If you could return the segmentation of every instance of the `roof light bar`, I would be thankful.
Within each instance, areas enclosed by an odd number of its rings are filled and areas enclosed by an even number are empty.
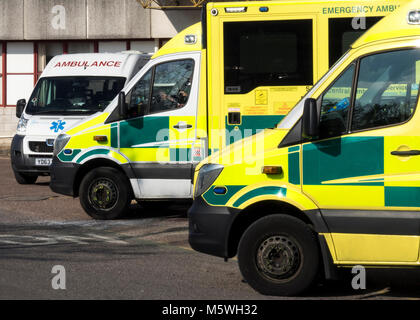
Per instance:
[[[185,44],[194,44],[197,42],[197,38],[196,35],[193,35],[189,34],[191,35],[186,35],[184,39]]]
[[[408,24],[417,25],[419,25],[420,23],[420,10],[412,10],[408,13],[407,20]]]
[[[225,7],[225,12],[228,13],[240,13],[245,12],[247,11],[247,7],[227,7],[226,9]]]

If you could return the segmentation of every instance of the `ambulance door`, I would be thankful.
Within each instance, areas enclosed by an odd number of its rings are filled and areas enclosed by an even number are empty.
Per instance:
[[[320,107],[320,140],[303,144],[302,159],[303,191],[317,203],[330,230],[338,259],[341,263],[356,262],[372,264],[389,263],[412,263],[418,260],[420,232],[420,133],[416,126],[420,118],[420,113],[414,114],[418,98],[418,86],[420,79],[420,49],[402,49],[369,55],[352,63],[322,95],[318,100]]]
[[[269,21],[266,16],[255,16],[244,18],[241,22],[239,14],[235,15],[221,12],[219,22],[211,25],[213,35],[223,35],[223,38],[213,40],[209,57],[209,65],[212,69],[209,93],[211,97],[211,107],[220,109],[220,127],[226,129],[225,144],[228,145],[240,139],[254,134],[261,130],[274,127],[288,112],[313,84],[317,71],[314,54],[317,36],[315,15],[293,13],[270,15]]]
[[[191,178],[193,161],[193,148],[196,141],[196,121],[200,67],[200,53],[187,53],[156,59],[148,71],[144,73],[127,95],[127,100],[129,113],[128,120],[119,122],[119,144],[120,152],[126,156],[130,161],[135,176],[130,177],[136,198],[145,199],[180,198],[189,198],[192,194]]]

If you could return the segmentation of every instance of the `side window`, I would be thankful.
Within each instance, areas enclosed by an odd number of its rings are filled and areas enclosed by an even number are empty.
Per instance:
[[[330,67],[346,52],[350,49],[350,45],[354,42],[365,32],[372,26],[377,22],[383,18],[381,17],[363,17],[364,20],[360,20],[360,18],[329,18],[329,65]]]
[[[320,138],[326,138],[341,135],[347,131],[347,127],[351,97],[352,86],[355,67],[353,63],[333,84],[322,96],[320,122]]]
[[[156,113],[181,108],[185,106],[188,100],[190,93],[192,82],[194,62],[191,58],[187,60],[181,60],[168,62],[160,64],[155,67],[155,71],[153,83],[152,96],[150,109],[150,113]]]
[[[128,118],[133,118],[142,115],[146,114],[147,110],[149,106],[150,92],[150,88],[153,69],[150,69],[135,85],[131,91],[130,100],[128,107]]]
[[[390,125],[400,123],[409,119],[413,113],[417,101],[420,66],[420,50],[416,49],[409,49],[377,54],[366,57],[361,60],[359,76],[357,83],[357,92],[352,119],[352,130],[360,130]]]
[[[224,85],[226,94],[241,94],[249,92],[259,86],[280,86],[313,85],[313,33],[312,20],[259,21],[245,22],[224,22]]]

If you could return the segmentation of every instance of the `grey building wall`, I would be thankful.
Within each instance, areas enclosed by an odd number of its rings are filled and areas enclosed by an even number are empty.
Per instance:
[[[200,10],[155,10],[145,9],[135,0],[0,0],[0,40],[23,40],[102,39],[135,39],[170,38],[186,27],[200,20]],[[60,20],[60,28],[53,24]],[[65,11],[53,11],[63,7]],[[58,18],[64,14],[64,19]]]
[[[89,39],[101,38],[103,39],[120,37],[122,34],[126,38],[151,38],[151,17],[150,10],[143,9],[138,2],[131,0],[121,0],[117,1],[111,0],[87,0],[88,16],[88,28],[87,35]]]
[[[87,35],[86,30],[86,21],[87,13],[86,0],[24,0],[24,17],[23,21],[24,27],[24,40],[40,40],[63,39],[85,39]],[[54,18],[62,12],[57,11],[54,14],[53,8],[59,9],[61,8],[56,6],[61,6],[65,9],[62,14],[64,14],[64,20],[59,22],[65,28],[59,28],[53,26]]]
[[[23,30],[24,31],[23,25],[24,17],[24,0],[0,0],[0,14],[1,12],[0,21],[0,40],[19,40],[24,38]]]
[[[151,10],[151,38],[171,38],[179,32],[191,25],[195,23],[200,21],[201,15],[200,10],[164,10],[166,11],[158,10]]]

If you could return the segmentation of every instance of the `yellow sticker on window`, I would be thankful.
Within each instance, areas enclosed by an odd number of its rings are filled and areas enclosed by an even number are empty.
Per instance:
[[[258,105],[267,105],[268,103],[268,91],[266,90],[256,90],[255,93],[255,103]]]

